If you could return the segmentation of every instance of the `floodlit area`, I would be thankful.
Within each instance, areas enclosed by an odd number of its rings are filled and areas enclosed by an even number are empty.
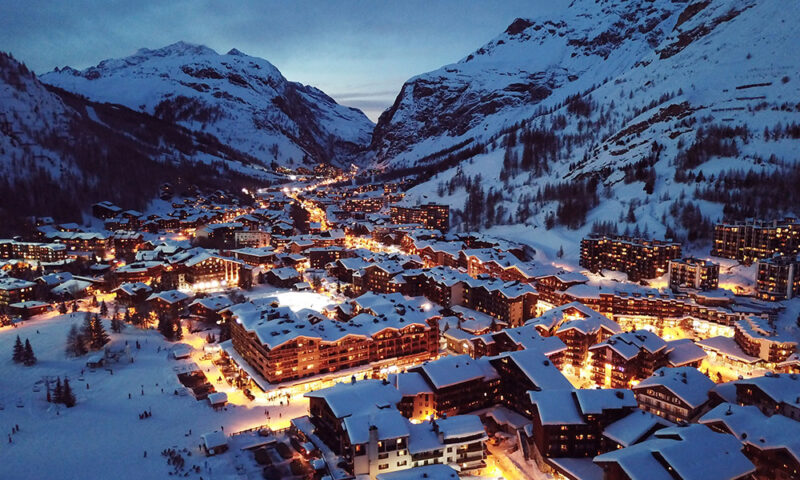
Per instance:
[[[4,434],[0,446],[1,478],[57,478],[61,479],[112,478],[120,479],[166,478],[174,468],[160,452],[172,448],[184,457],[184,472],[196,466],[188,478],[218,479],[236,477],[238,455],[207,457],[199,449],[202,434],[224,429],[226,434],[263,426],[286,428],[290,418],[307,414],[307,402],[295,398],[287,405],[285,399],[263,397],[250,402],[223,381],[214,383],[217,390],[228,393],[231,402],[225,407],[215,411],[206,400],[199,401],[185,391],[176,374],[190,367],[194,360],[203,371],[213,368],[210,361],[199,361],[203,341],[198,337],[188,336],[181,342],[193,346],[192,359],[174,360],[170,352],[177,344],[166,341],[156,330],[142,330],[128,326],[119,334],[111,333],[108,321],[104,323],[111,336],[110,350],[123,352],[118,362],[111,361],[102,367],[88,368],[86,364],[92,354],[76,358],[67,357],[64,345],[71,325],[82,325],[86,312],[72,314],[35,317],[17,328],[7,327],[0,328],[0,348],[3,374],[0,378],[0,428]],[[68,378],[77,400],[73,408],[47,402],[45,379]],[[30,341],[38,362],[29,367],[12,363],[11,352],[17,335]],[[127,343],[132,362],[123,355]]]

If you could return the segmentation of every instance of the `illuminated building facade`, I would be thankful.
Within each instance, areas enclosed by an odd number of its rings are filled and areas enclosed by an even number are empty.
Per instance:
[[[669,260],[668,268],[669,276],[669,284],[671,289],[676,290],[683,288],[690,288],[700,290],[712,290],[718,288],[719,280],[719,264],[714,263],[706,260],[697,259],[691,258]]]
[[[401,224],[419,224],[423,225],[427,228],[436,229],[446,233],[449,229],[449,206],[431,203],[414,207],[410,207],[392,206],[390,210],[391,219],[392,223]]]
[[[800,224],[793,218],[786,218],[782,220],[765,221],[752,219],[741,222],[717,224],[714,229],[714,235],[711,254],[715,256],[734,259],[749,263],[761,259],[770,257],[777,253],[789,255],[800,253]]]
[[[649,240],[619,236],[597,235],[591,235],[581,240],[581,248],[580,265],[593,272],[598,272],[604,269],[625,272],[631,281],[656,278],[666,273],[669,261],[681,257],[681,244],[676,242]]]

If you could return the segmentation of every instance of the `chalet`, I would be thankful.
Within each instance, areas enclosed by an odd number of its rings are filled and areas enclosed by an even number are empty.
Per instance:
[[[191,298],[187,293],[177,290],[170,290],[151,294],[146,300],[157,313],[172,317],[177,317],[180,311],[187,306]]]
[[[25,302],[33,300],[35,283],[11,277],[0,278],[0,308],[13,304]]]
[[[145,301],[149,297],[153,290],[150,286],[140,282],[135,283],[124,283],[110,292],[116,295],[116,302],[125,306],[134,306]]]
[[[302,276],[298,271],[290,267],[281,267],[283,268],[271,269],[266,272],[265,277],[267,283],[274,286],[284,288],[290,288],[295,284],[302,281]]]

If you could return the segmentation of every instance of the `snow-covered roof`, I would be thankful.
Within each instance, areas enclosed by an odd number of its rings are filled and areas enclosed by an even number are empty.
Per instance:
[[[652,439],[624,448],[599,455],[593,460],[597,463],[613,462],[618,464],[631,480],[672,480],[674,474],[685,480],[706,480],[740,478],[755,471],[755,467],[741,451],[741,445],[737,439],[731,435],[718,433],[702,425],[690,424],[685,426],[664,428],[655,433]],[[659,459],[654,455],[658,453]]]
[[[315,310],[302,309],[295,312],[284,306],[275,306],[276,298],[266,298],[231,306],[226,311],[231,313],[234,319],[247,330],[255,333],[261,343],[271,349],[275,348],[297,338],[314,338],[326,342],[337,342],[348,336],[368,338],[388,329],[401,330],[413,325],[427,330],[431,328],[426,321],[434,316],[434,311],[429,315],[424,312],[405,310],[401,313],[397,310],[377,315],[361,313],[346,321],[331,320]]]
[[[663,367],[656,370],[652,376],[643,380],[633,388],[634,392],[658,386],[661,386],[667,389],[687,404],[689,408],[694,409],[700,407],[708,401],[708,392],[715,386],[714,382],[694,367],[681,367],[673,368]]]
[[[325,400],[336,418],[343,418],[354,415],[385,409],[393,409],[402,398],[401,394],[391,383],[378,380],[366,379],[354,382],[343,382],[324,389],[305,393],[304,396],[310,398],[320,398]]]
[[[668,360],[671,366],[678,367],[701,361],[706,358],[707,354],[703,348],[696,344],[690,339],[685,338],[667,341]]]
[[[585,423],[582,415],[578,408],[574,395],[574,391],[570,389],[557,389],[553,390],[528,391],[531,403],[536,406],[539,418],[543,425],[581,425]]]
[[[382,441],[409,436],[409,420],[405,417],[395,408],[384,408],[382,409],[372,409],[362,413],[355,413],[352,415],[344,418],[344,428],[352,445],[363,444],[369,442],[371,429],[377,430],[377,439]]]
[[[213,296],[195,299],[189,306],[200,305],[210,310],[215,311],[219,311],[224,309],[234,304],[227,295],[217,295]]]
[[[753,386],[758,388],[776,402],[790,404],[800,409],[800,375],[796,374],[785,374],[769,373],[763,376],[750,378],[736,381],[735,384]]]
[[[423,377],[419,372],[405,372],[401,373],[388,375],[388,380],[392,383],[403,396],[414,396],[421,393],[433,393],[430,387]]]
[[[672,426],[673,423],[659,416],[643,410],[636,410],[625,417],[607,426],[603,432],[603,435],[615,442],[625,447],[632,445],[641,441],[645,440],[645,436],[655,429]]]
[[[158,299],[170,304],[174,304],[189,299],[190,295],[182,291],[178,290],[169,290],[151,294],[146,300],[150,301]]]
[[[211,405],[217,405],[226,403],[228,400],[227,394],[224,392],[215,392],[208,395],[208,400]]]
[[[422,372],[429,380],[434,388],[438,390],[446,387],[478,379],[488,379],[495,378],[499,375],[486,358],[473,359],[467,355],[454,355],[452,356],[446,356],[433,361],[426,362],[415,368]]]
[[[431,480],[458,480],[459,478],[457,471],[448,465],[440,464],[429,465],[401,470],[388,473],[379,473],[376,477],[377,480],[418,480],[422,479]]]
[[[122,284],[118,287],[112,291],[112,293],[121,292],[129,296],[133,296],[144,293],[148,293],[152,292],[152,288],[148,285],[141,282],[136,282],[134,283],[126,283]]]
[[[576,398],[581,411],[585,414],[600,414],[607,410],[630,408],[636,408],[637,404],[634,394],[631,390],[623,389],[577,389],[575,392]]]
[[[202,434],[201,437],[205,446],[209,450],[228,445],[227,436],[223,433],[225,432],[217,431]]]
[[[570,478],[576,478],[582,480],[603,480],[604,476],[603,470],[592,461],[592,458],[549,457],[545,460],[554,466],[559,470],[566,473],[571,476]]]
[[[284,267],[280,268],[275,268],[270,270],[271,273],[281,280],[288,280],[300,277],[300,273],[295,269],[291,267]]]
[[[597,350],[608,347],[613,350],[626,360],[629,360],[637,356],[640,352],[645,351],[652,354],[660,351],[667,347],[667,343],[656,334],[647,330],[640,330],[625,332],[614,335],[605,341],[590,347],[590,350]]]
[[[796,462],[800,462],[800,423],[782,415],[765,416],[756,406],[743,406],[727,403],[722,403],[701,417],[699,422],[703,424],[722,424],[744,444],[748,444],[759,450],[775,450],[784,449],[793,456]]]
[[[535,349],[527,349],[510,352],[506,352],[495,357],[501,360],[507,358],[515,364],[530,381],[534,386],[542,390],[565,389],[571,389],[572,385],[555,365],[542,353]]]
[[[716,336],[696,341],[696,344],[707,350],[723,354],[735,360],[745,363],[753,364],[757,362],[761,359],[746,354],[736,342],[733,338],[724,336]]]

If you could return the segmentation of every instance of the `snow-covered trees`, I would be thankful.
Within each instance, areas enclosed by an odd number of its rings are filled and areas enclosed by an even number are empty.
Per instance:
[[[71,356],[80,356],[85,354],[90,350],[97,350],[101,349],[108,343],[110,339],[105,329],[101,318],[97,315],[92,316],[87,314],[80,330],[75,324],[71,327],[67,335],[66,348],[67,354]]]
[[[34,365],[37,361],[29,340],[25,339],[24,345],[23,343],[18,335],[17,336],[13,348],[12,360],[16,363],[21,363],[27,366]]]
[[[78,328],[77,325],[73,324],[68,332],[66,344],[66,352],[68,356],[78,357],[87,353],[88,351],[85,341]]]
[[[35,364],[37,360],[35,356],[31,345],[29,339],[26,338],[23,353],[23,364],[26,366],[31,366]]]
[[[15,363],[22,363],[24,358],[24,347],[21,340],[19,336],[17,335],[13,349],[13,353],[12,358]]]
[[[64,405],[69,408],[73,407],[76,403],[76,398],[69,383],[69,380],[66,376],[62,384],[60,377],[57,377],[56,384],[51,395],[48,383],[48,401],[52,403],[59,403]]]
[[[179,319],[174,319],[164,316],[160,316],[157,328],[159,331],[167,340],[174,341],[182,339],[183,335],[182,330],[182,326]]]

